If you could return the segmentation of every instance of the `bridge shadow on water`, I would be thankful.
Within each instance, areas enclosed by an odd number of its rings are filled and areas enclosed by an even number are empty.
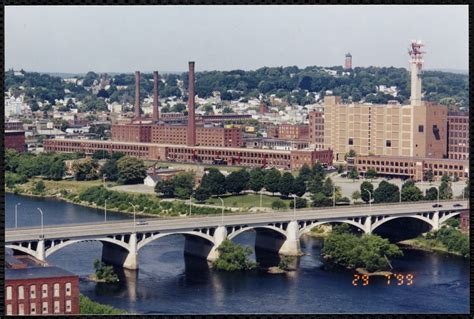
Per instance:
[[[393,243],[409,239],[415,238],[422,234],[431,230],[431,226],[425,222],[421,220],[416,219],[407,217],[408,218],[399,218],[388,221],[376,228],[373,232],[373,234],[378,235],[389,240],[389,241]]]

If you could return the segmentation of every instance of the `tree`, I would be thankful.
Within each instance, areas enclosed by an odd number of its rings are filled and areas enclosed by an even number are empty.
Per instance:
[[[225,177],[218,169],[214,168],[210,168],[207,172],[203,177],[201,181],[201,185],[200,186],[209,190],[212,195],[221,195],[225,193],[225,182],[226,178]]]
[[[119,177],[118,175],[117,160],[112,158],[106,161],[99,171],[99,176],[102,177],[105,175],[106,179],[110,181],[117,181]]]
[[[421,190],[415,185],[409,185],[411,186],[403,187],[402,185],[402,189],[401,196],[402,201],[418,201],[423,199],[423,195]]]
[[[365,181],[361,183],[360,188],[360,192],[361,198],[364,202],[368,203],[372,195],[372,200],[373,200],[374,191],[374,187],[373,184],[367,181]],[[368,191],[372,194],[371,196],[368,192]]]
[[[243,247],[239,245],[234,243],[230,240],[224,240],[217,249],[219,253],[219,256],[214,263],[214,266],[219,270],[229,271],[244,270],[250,270],[256,268],[256,263],[252,262],[248,257],[252,254],[251,248],[247,247]]]
[[[427,188],[425,196],[425,200],[437,200],[438,194],[438,189],[436,187],[432,187],[428,189]]]
[[[43,181],[41,180],[39,180],[35,185],[35,191],[40,192],[38,193],[42,193],[45,189],[45,185]]]
[[[208,199],[210,198],[211,194],[209,190],[203,187],[198,187],[195,192],[194,195],[195,199],[199,202],[204,202]]]
[[[306,193],[306,186],[304,178],[300,176],[299,176],[295,179],[293,187],[293,193],[297,196],[301,197],[302,196]]]
[[[225,188],[227,191],[231,193],[236,194],[240,193],[247,188],[249,180],[249,173],[244,169],[240,169],[240,170],[230,173],[225,179]]]
[[[322,193],[327,197],[331,197],[333,196],[334,186],[335,188],[333,181],[332,183],[332,179],[329,177],[327,177],[322,187]]]
[[[312,195],[311,198],[313,202],[312,201],[312,206],[317,207],[321,207],[332,206],[333,204],[333,200],[325,196],[322,192],[318,192],[318,193]]]
[[[296,209],[302,208],[306,208],[307,206],[307,200],[304,198],[297,197],[294,201],[293,199],[289,204],[289,207],[293,209],[296,201]]]
[[[447,183],[451,181],[450,177],[445,173],[446,174],[443,174],[441,178],[441,182],[445,182]]]
[[[344,171],[344,167],[341,163],[339,166],[338,164],[337,172],[338,174],[342,174]]]
[[[75,179],[78,181],[93,180],[98,178],[98,166],[97,162],[91,159],[84,159],[86,160],[75,161],[72,166],[72,171],[73,169]]]
[[[439,195],[440,199],[452,199],[453,193],[450,183],[450,182],[443,181],[440,185],[439,188]]]
[[[227,106],[223,108],[222,113],[225,114],[229,114],[234,112],[233,109]]]
[[[264,184],[265,189],[270,192],[274,193],[278,191],[279,183],[281,176],[280,172],[276,169],[272,168],[265,173]]]
[[[431,183],[433,180],[433,173],[432,169],[429,169],[425,174],[425,180],[426,180]]]
[[[155,188],[156,189],[154,189],[156,193],[161,194],[166,198],[171,198],[175,196],[175,191],[174,182],[171,180],[161,180],[156,183]]]
[[[263,170],[260,168],[255,168],[250,171],[249,176],[249,180],[248,187],[255,192],[258,192],[263,188],[264,184],[264,179],[265,175]]]
[[[298,177],[302,177],[300,178],[305,182],[309,180],[311,178],[312,174],[311,168],[305,162],[299,171],[299,173]]]
[[[92,158],[97,160],[104,159],[110,159],[111,157],[109,152],[102,150],[98,150],[100,151],[95,151],[92,156]]]
[[[373,168],[369,168],[365,173],[365,178],[370,179],[372,179],[376,177],[377,173],[377,171]]]
[[[174,183],[175,194],[178,198],[185,199],[189,198],[193,191],[194,183],[194,175],[191,173],[180,173],[173,177],[172,179],[173,185]]]
[[[376,203],[395,202],[399,201],[400,196],[400,192],[398,187],[396,185],[389,183],[385,181],[381,181],[383,182],[380,182],[377,188],[373,193],[374,201]]]
[[[357,191],[357,190],[353,192],[351,197],[354,201],[354,202],[360,199],[361,199],[361,195],[360,191]]]
[[[287,197],[288,197],[289,194],[294,192],[294,184],[295,180],[293,176],[290,172],[285,172],[281,177],[279,180],[278,189],[278,190],[282,196]]]
[[[49,172],[46,177],[54,180],[61,180],[63,177],[66,171],[64,163],[62,160],[58,159],[58,160],[53,161],[49,168]]]
[[[325,173],[324,168],[320,162],[317,162],[313,165],[312,170],[312,174],[313,178],[317,179],[322,181],[324,178]]]
[[[357,179],[359,178],[359,174],[356,167],[354,165],[350,170],[348,174],[348,178],[352,179],[353,180]]]
[[[287,207],[285,203],[285,202],[280,199],[276,199],[278,200],[273,201],[271,205],[272,209],[277,210],[283,209]]]
[[[129,156],[125,156],[117,160],[118,181],[123,184],[133,184],[142,183],[144,178],[146,177],[146,169],[143,160],[133,157]]]
[[[357,156],[357,154],[353,149],[349,149],[351,150],[346,154],[346,159],[349,158],[353,158]]]

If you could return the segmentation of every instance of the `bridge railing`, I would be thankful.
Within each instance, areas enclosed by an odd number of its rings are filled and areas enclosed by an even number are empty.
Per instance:
[[[209,217],[214,217],[212,218],[220,217],[220,214],[187,215],[183,216],[158,216],[152,217],[148,215],[144,216],[137,214],[139,219],[148,221],[157,220],[172,220],[193,219]],[[66,226],[80,226],[97,225],[101,223],[108,224],[118,224],[133,223],[133,215],[130,214],[128,219],[114,220],[98,222],[89,222],[70,224],[62,224],[46,225],[43,229]],[[369,207],[369,203],[360,203],[360,204],[328,206],[324,207],[310,207],[297,209],[297,212],[308,212],[314,210],[320,210],[329,211],[344,208]],[[434,201],[397,202],[385,203],[372,203],[371,206],[376,208],[377,207],[408,205],[418,204],[437,203],[435,199]],[[226,212],[223,216],[249,215],[256,214],[264,214],[269,212],[264,210],[264,211],[245,212],[237,211]],[[287,210],[279,210],[277,211],[273,210],[269,213],[278,213],[285,214],[293,213],[293,209]],[[440,200],[439,203],[453,203],[466,200],[459,199],[458,200],[448,199]],[[38,229],[39,225],[37,226],[29,226],[16,228],[19,230]],[[17,230],[10,227],[4,230]],[[467,208],[469,207],[459,207],[458,209]]]

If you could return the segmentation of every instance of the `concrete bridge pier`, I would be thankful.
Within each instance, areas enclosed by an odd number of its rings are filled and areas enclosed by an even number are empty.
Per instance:
[[[136,233],[131,233],[128,245],[129,246],[128,250],[118,245],[106,242],[103,242],[102,261],[106,263],[118,266],[131,270],[138,270],[138,261],[137,240]]]
[[[46,261],[45,248],[45,243],[44,239],[42,240],[40,240],[37,242],[36,253],[35,257],[40,260],[42,261]]]
[[[286,239],[281,247],[278,252],[282,255],[293,256],[299,256],[302,254],[301,251],[299,235],[299,226],[297,221],[291,221],[288,225],[286,231],[287,235]]]
[[[439,217],[439,213],[438,211],[434,213],[433,212],[432,225],[432,230],[435,231],[439,229],[440,228]]]
[[[371,234],[372,230],[372,227],[371,216],[367,216],[365,219],[364,226],[365,229],[364,230],[366,234]]]
[[[227,239],[227,231],[226,227],[220,226],[215,230],[214,235],[214,245],[209,253],[207,257],[207,260],[211,262],[215,261],[219,256],[219,253],[217,249],[222,242]]]

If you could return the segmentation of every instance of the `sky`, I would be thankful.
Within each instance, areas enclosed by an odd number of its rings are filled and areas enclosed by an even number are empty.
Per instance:
[[[425,45],[425,69],[449,69],[468,70],[468,5],[404,6],[345,6],[115,6],[5,6],[5,68],[23,69],[27,71],[76,73],[95,72],[169,71],[186,72],[188,61],[196,61],[196,71],[225,70],[253,70],[265,66],[329,66],[342,65],[347,51],[353,55],[353,66],[408,67],[408,58],[407,50],[412,39],[422,40]]]

